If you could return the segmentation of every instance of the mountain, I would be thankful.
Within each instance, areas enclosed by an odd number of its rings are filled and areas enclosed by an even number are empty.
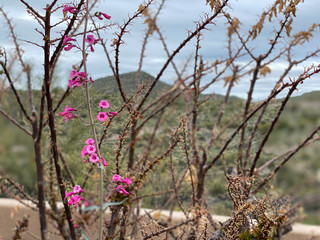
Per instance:
[[[105,77],[97,79],[93,85],[92,88],[100,92],[106,92],[112,94],[120,94],[116,80],[113,76],[107,76],[109,77]],[[122,85],[125,92],[129,95],[135,91],[136,85],[137,72],[130,72],[128,73],[120,74],[120,80]],[[158,81],[151,94],[155,94],[160,91],[164,91],[168,90],[172,87],[171,86],[161,81]],[[145,72],[142,71],[140,75],[140,84],[142,84],[151,83],[155,78],[149,74]]]

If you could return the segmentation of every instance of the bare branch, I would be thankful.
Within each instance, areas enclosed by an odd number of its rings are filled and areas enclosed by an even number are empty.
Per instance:
[[[4,110],[0,108],[0,113],[4,116],[19,128],[29,135],[30,136],[32,136],[32,133],[24,127],[12,117],[7,114]]]

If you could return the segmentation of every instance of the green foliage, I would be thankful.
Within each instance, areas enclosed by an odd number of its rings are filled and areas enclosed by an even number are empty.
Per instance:
[[[10,122],[5,119],[1,114],[0,116],[1,135],[0,142],[0,172],[4,172],[13,178],[17,183],[23,183],[25,190],[31,194],[36,194],[36,173],[34,165],[34,155],[33,148],[32,139],[19,129]]]
[[[300,140],[307,134],[318,121],[316,110],[318,106],[318,93],[311,93],[300,97],[292,98],[282,116],[279,120],[267,146],[258,163],[262,164]],[[1,170],[6,172],[18,182],[23,182],[28,193],[36,195],[36,184],[32,139],[0,115],[0,124],[3,136],[0,140],[0,162]],[[87,138],[91,137],[88,130],[89,126],[74,118],[66,124],[63,117],[57,116],[56,121],[59,146],[74,176],[76,182],[83,182],[88,169],[83,165],[80,153]],[[316,190],[317,182],[308,176],[315,176],[315,170],[320,168],[320,164],[317,160],[320,150],[319,145],[315,145],[300,153],[292,160],[293,164],[284,167],[276,177],[274,181],[278,191],[285,193],[295,189],[298,183],[302,187],[309,186],[305,192],[311,193]],[[184,112],[186,108],[185,98],[181,97],[174,101],[165,111],[151,119],[144,127],[144,131],[140,133],[136,148],[137,159],[143,156],[146,144],[152,133],[154,124],[161,118],[150,157],[155,157],[167,148],[172,127],[179,125],[179,118]],[[230,214],[232,205],[225,192],[226,184],[221,161],[218,161],[214,169],[209,172],[206,181],[206,189],[211,210],[217,214]],[[198,112],[198,137],[200,144],[208,139],[224,98],[220,95],[201,95],[200,100],[206,102],[200,105]],[[122,103],[116,82],[113,77],[99,78],[91,88],[92,104],[94,115],[100,110],[98,104],[101,99],[109,100],[113,111],[118,111]],[[103,142],[101,150],[102,154],[108,162],[107,177],[112,174],[110,169],[114,169],[114,159],[117,140],[128,117],[125,110],[115,118],[112,126],[108,132],[107,140]],[[156,178],[148,176],[140,195],[148,195],[152,192],[163,192],[167,190],[169,185],[172,190],[172,184],[170,167],[166,161],[156,168],[153,174]],[[225,111],[221,126],[228,125],[227,133],[231,133],[238,124],[241,117],[240,111],[244,106],[244,101],[235,97],[231,97]],[[86,112],[87,108],[84,96],[84,88],[75,88],[57,112],[63,111],[65,104],[76,108],[83,118],[87,120]],[[257,135],[263,137],[270,125],[270,120],[276,112],[279,102],[275,101],[268,109],[259,127]],[[6,93],[5,110],[19,119],[20,123],[24,125],[24,119],[19,113],[19,109],[11,93]],[[125,90],[130,96],[135,88],[136,72],[120,75]],[[171,193],[160,195],[143,199],[143,207],[156,207],[165,202]],[[187,164],[183,153],[176,151],[173,157],[175,173],[178,177]],[[238,135],[224,155],[228,167],[238,158],[237,149]],[[192,190],[189,183],[186,179],[182,184],[183,191],[180,192],[181,201],[188,207]],[[166,92],[170,86],[160,81],[147,103],[147,104],[155,99],[159,92]],[[50,155],[48,151],[48,128],[44,130],[44,161],[47,161]],[[142,84],[154,79],[151,75],[141,72]],[[211,154],[215,155],[221,146],[222,142],[217,142],[213,148]],[[57,88],[52,93],[58,98],[64,93],[63,89]],[[247,138],[248,138],[254,123],[254,119],[248,122]],[[97,183],[93,177],[88,183],[93,190]],[[306,211],[313,212],[320,208],[310,206]],[[27,97],[24,91],[19,91],[23,97],[27,102]],[[64,176],[68,179],[67,172],[63,171]],[[40,91],[35,91],[36,96],[40,95]],[[257,146],[258,142],[253,145],[253,151]],[[138,119],[139,124],[145,119]],[[313,219],[305,220],[314,223]],[[24,171],[17,171],[17,169],[24,169]],[[127,166],[124,160],[123,167]],[[36,102],[38,109],[40,103]],[[103,133],[98,132],[98,137]],[[110,179],[106,179],[107,184]],[[297,124],[300,128],[296,129]]]

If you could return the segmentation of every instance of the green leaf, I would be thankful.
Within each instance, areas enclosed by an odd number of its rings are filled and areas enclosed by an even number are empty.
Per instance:
[[[120,202],[108,202],[103,205],[103,207],[104,209],[109,206],[118,205],[120,205],[124,203],[128,198],[126,198]]]
[[[103,209],[104,211],[107,207],[116,205],[120,205],[124,203],[128,198],[126,198],[120,202],[108,202],[103,205]],[[94,206],[90,206],[83,209],[84,212],[94,210],[99,210],[100,207],[96,205],[92,205]]]
[[[90,239],[86,233],[85,233],[83,229],[81,229],[81,232],[85,239],[86,240],[90,240]]]

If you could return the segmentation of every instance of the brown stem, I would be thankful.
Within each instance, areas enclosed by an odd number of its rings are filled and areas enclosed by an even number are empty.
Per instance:
[[[119,220],[118,218],[120,213],[121,207],[122,206],[115,206],[112,212],[110,222],[108,227],[106,240],[113,239],[115,234],[117,224],[115,223]]]
[[[76,184],[73,177],[72,172],[71,172],[69,167],[64,158],[62,153],[61,152],[60,150],[59,152],[59,156],[67,173],[68,176],[73,186],[77,185]]]
[[[218,136],[218,135],[216,132],[219,126],[220,126],[221,120],[225,112],[225,109],[228,103],[229,98],[231,91],[232,88],[238,72],[238,66],[235,66],[233,73],[232,79],[231,79],[225,96],[224,101],[220,108],[217,119],[212,129],[211,136],[208,143],[206,150],[207,157],[209,155],[210,151]]]
[[[130,141],[129,156],[127,169],[129,172],[132,168],[134,163],[134,152],[136,145],[136,141],[137,133],[138,133],[136,128],[137,126],[137,121],[135,118],[132,122],[131,131]],[[133,115],[132,117],[134,117]]]
[[[46,213],[46,209],[44,183],[44,177],[43,166],[41,150],[41,146],[39,142],[35,142],[34,144],[35,158],[37,175],[37,179],[38,197],[39,217],[40,221],[40,226],[41,238],[42,240],[46,240],[47,238],[47,228]]]
[[[244,119],[247,117],[250,107],[252,99],[252,97],[256,82],[257,81],[260,67],[262,58],[260,55],[256,61],[256,67],[255,67],[251,81],[247,99],[243,116],[243,120]],[[239,143],[238,151],[237,170],[238,173],[243,172],[242,160],[243,156],[242,157],[243,152],[242,149],[244,144],[245,138],[246,127],[247,123],[245,123],[242,128],[241,131],[241,135]]]
[[[257,162],[260,157],[261,152],[270,135],[273,130],[275,125],[279,118],[283,110],[291,96],[294,91],[295,90],[298,83],[291,87],[285,99],[283,100],[281,105],[277,113],[270,126],[261,143],[256,154],[251,167],[249,176],[252,176],[254,172]]]
[[[45,35],[46,39],[44,47],[44,79],[45,89],[47,104],[47,110],[48,114],[50,131],[51,135],[51,153],[52,151],[55,167],[57,180],[59,185],[60,194],[63,200],[65,197],[65,186],[63,182],[62,172],[59,161],[59,155],[57,147],[57,141],[55,125],[53,107],[53,101],[50,90],[51,81],[50,70],[51,65],[50,62],[50,38],[51,28],[50,24],[51,14],[51,9],[47,7],[46,11],[45,22]],[[71,211],[66,201],[63,201],[65,211],[69,227],[71,238],[74,240],[76,240],[76,236],[75,231],[73,224],[71,220],[72,218]]]

